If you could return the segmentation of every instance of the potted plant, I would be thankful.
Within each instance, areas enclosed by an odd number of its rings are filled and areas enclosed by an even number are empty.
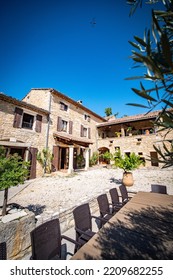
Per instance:
[[[131,136],[132,136],[132,127],[129,126],[127,129],[128,135]]]
[[[143,163],[139,156],[134,153],[131,153],[129,156],[125,154],[123,157],[120,152],[117,152],[115,159],[115,166],[120,168],[124,170],[123,174],[122,183],[126,186],[132,186],[134,182],[133,177],[133,175],[131,171],[136,169],[137,168]]]
[[[121,136],[121,132],[115,132],[116,137],[120,137]]]

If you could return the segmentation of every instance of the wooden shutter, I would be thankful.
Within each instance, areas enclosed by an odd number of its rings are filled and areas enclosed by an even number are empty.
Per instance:
[[[73,122],[71,121],[69,121],[69,134],[72,134],[73,130]]]
[[[83,125],[81,125],[81,127],[80,136],[83,137],[84,136]]]
[[[30,165],[31,163],[30,168],[30,179],[32,179],[36,178],[36,162],[38,149],[36,148],[30,148]]]
[[[57,131],[61,131],[62,129],[62,118],[58,116],[57,121]]]
[[[42,116],[40,115],[36,115],[36,124],[35,131],[39,133],[41,132],[42,124]]]
[[[91,139],[91,130],[92,129],[88,128],[88,138]]]
[[[53,155],[52,168],[52,172],[57,171],[59,168],[59,147],[57,146],[53,146]]]
[[[14,118],[13,127],[18,128],[22,127],[21,126],[21,122],[23,111],[23,109],[16,107],[15,110]]]

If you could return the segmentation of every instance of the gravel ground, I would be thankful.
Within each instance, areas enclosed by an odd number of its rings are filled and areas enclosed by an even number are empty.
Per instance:
[[[24,207],[28,207],[37,210],[36,214],[40,214],[43,215],[47,213],[61,212],[67,209],[83,203],[93,198],[96,198],[99,194],[104,193],[110,189],[121,184],[122,170],[118,169],[108,169],[103,167],[99,167],[85,171],[77,172],[73,175],[67,176],[67,174],[60,175],[60,173],[55,173],[50,176],[36,179],[26,182],[23,189],[15,195],[9,200],[9,203],[18,203]],[[133,171],[134,182],[134,186],[129,188],[130,191],[151,191],[151,184],[161,184],[166,185],[168,194],[173,194],[173,168],[163,170],[156,168],[149,169],[147,168],[144,168]],[[15,187],[14,190],[19,187]]]

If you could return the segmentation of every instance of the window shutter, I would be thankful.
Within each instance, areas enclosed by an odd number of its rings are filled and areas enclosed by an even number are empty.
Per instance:
[[[38,149],[36,148],[31,147],[30,150],[30,159],[31,163],[30,168],[30,179],[32,179],[36,178],[36,164],[37,160],[35,159],[37,159],[37,155]]]
[[[18,128],[22,127],[21,126],[21,122],[23,111],[23,109],[16,107],[15,110],[14,118],[13,127]]]
[[[88,138],[91,139],[91,130],[92,129],[88,128]]]
[[[41,132],[42,124],[42,116],[40,115],[36,115],[36,127],[35,128],[36,132],[40,133]]]
[[[83,125],[81,125],[81,127],[80,136],[83,137],[84,136]]]
[[[57,171],[59,168],[59,147],[57,146],[53,146],[53,153],[52,168],[52,172]]]
[[[69,121],[69,134],[72,134],[73,130],[73,122],[71,121]]]
[[[57,121],[57,131],[61,131],[62,129],[62,118],[58,116]]]

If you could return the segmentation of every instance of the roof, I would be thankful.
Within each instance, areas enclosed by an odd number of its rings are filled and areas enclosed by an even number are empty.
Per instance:
[[[86,107],[82,104],[72,99],[66,95],[60,92],[59,91],[52,88],[33,88],[30,90],[48,90],[52,92],[53,94],[58,95],[61,99],[65,100],[70,103],[78,107],[79,109],[80,107],[83,111],[87,112],[92,115],[99,119],[103,122],[106,122],[106,120],[102,117]]]
[[[114,120],[111,120],[105,123],[101,123],[97,124],[97,127],[108,126],[119,124],[130,122],[140,121],[142,120],[146,120],[155,119],[159,114],[159,113],[163,112],[160,110],[156,110],[158,111],[149,112],[151,113],[139,114],[135,115],[126,117],[118,118]]]
[[[81,138],[75,137],[68,134],[68,135],[62,132],[55,132],[57,133],[53,133],[53,137],[59,138],[60,140],[64,140],[69,144],[74,144],[74,143],[79,145],[79,144],[84,146],[88,146],[89,144],[93,144],[93,142],[91,140],[83,138],[83,137]]]
[[[0,93],[0,100],[2,100],[15,105],[18,106],[29,109],[36,112],[47,115],[50,113],[47,110],[40,108],[36,106],[23,101],[21,101],[12,97],[8,96],[3,93]]]

